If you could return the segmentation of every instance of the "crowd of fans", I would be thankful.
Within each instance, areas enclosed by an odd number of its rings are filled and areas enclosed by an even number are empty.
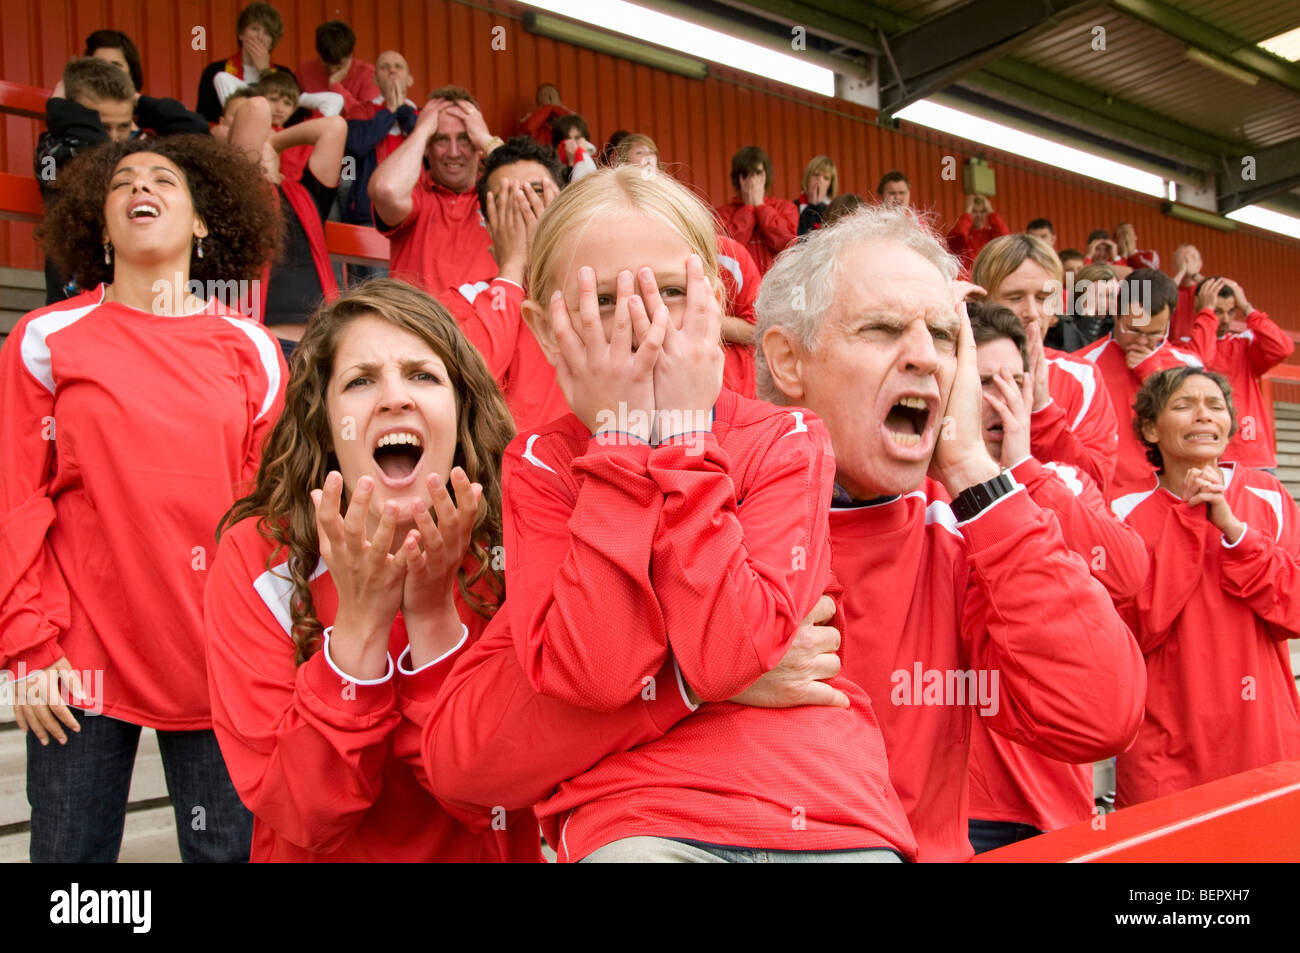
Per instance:
[[[916,209],[908,175],[889,170],[871,197],[845,192],[832,156],[812,157],[794,201],[773,194],[773,162],[758,144],[732,156],[732,200],[712,210],[675,178],[650,135],[619,130],[603,145],[549,83],[508,140],[491,130],[472,91],[449,84],[413,100],[416,79],[399,50],[362,61],[346,23],[321,24],[314,59],[291,70],[272,59],[285,27],[272,5],[253,2],[238,16],[238,50],[204,70],[194,108],[144,94],[141,59],[128,36],[102,29],[64,69],[35,158],[44,197],[48,305],[21,320],[0,353],[0,427],[11,450],[0,476],[0,662],[15,678],[15,713],[27,739],[33,860],[115,860],[141,725],[157,729],[184,860],[541,860],[539,829],[562,861],[950,861],[1088,819],[1097,811],[1092,764],[1114,757],[1120,807],[1300,753],[1300,709],[1285,640],[1300,636],[1300,512],[1281,483],[1260,379],[1294,344],[1232,278],[1205,275],[1197,248],[1176,248],[1171,277],[1125,222],[1063,252],[1046,217],[1014,234],[985,195],[974,195],[945,237]],[[330,262],[323,223],[332,215],[389,237],[391,262],[349,288]]]

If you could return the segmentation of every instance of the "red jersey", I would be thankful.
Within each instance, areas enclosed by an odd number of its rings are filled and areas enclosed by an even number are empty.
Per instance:
[[[1090,818],[1094,806],[1092,762],[1073,764],[1049,758],[986,729],[982,718],[974,717],[971,740],[970,815],[974,818],[1027,824],[1041,830],[1054,830]],[[1121,522],[1110,510],[1095,483],[1081,469],[1053,463],[1041,464],[1031,456],[1011,469],[1041,509],[1055,514],[1068,548],[1084,560],[1094,579],[1100,581],[1115,604],[1133,598],[1147,577],[1149,560],[1144,542],[1135,530]]]
[[[1206,367],[1227,377],[1232,389],[1232,400],[1237,412],[1238,430],[1231,440],[1224,454],[1226,459],[1254,468],[1276,467],[1277,463],[1270,413],[1260,386],[1260,378],[1294,351],[1295,343],[1265,312],[1254,310],[1247,316],[1247,331],[1217,337],[1217,318],[1209,308],[1197,313],[1192,338],[1184,343],[1204,361]]]
[[[1111,335],[1073,352],[1073,357],[1093,364],[1101,374],[1120,421],[1118,428],[1118,453],[1114,478],[1105,488],[1107,498],[1111,499],[1133,490],[1150,488],[1155,480],[1154,469],[1132,426],[1134,400],[1144,381],[1151,375],[1172,367],[1183,365],[1202,366],[1201,360],[1189,351],[1164,343],[1133,369],[1128,368],[1124,351]]]
[[[1177,302],[1170,320],[1169,341],[1181,341],[1185,339],[1190,339],[1193,335],[1197,312],[1195,305],[1195,284],[1179,286]]]
[[[327,644],[297,667],[291,631],[290,601],[293,591],[284,551],[258,533],[255,518],[245,519],[227,531],[221,542],[206,593],[206,623],[214,728],[234,786],[254,817],[252,861],[306,862],[540,861],[539,832],[532,817],[487,816],[476,831],[447,815],[429,790],[420,752],[419,736],[440,687],[455,660],[487,624],[457,596],[458,611],[467,628],[457,647],[412,673],[405,628],[399,612],[390,633],[388,674],[380,680],[358,681],[342,674],[330,661]],[[315,616],[328,627],[337,613],[338,594],[322,559],[311,579]]]
[[[726,291],[725,314],[756,324],[755,303],[761,283],[761,275],[751,255],[740,242],[723,235],[717,235],[719,274]],[[723,385],[750,399],[756,398],[755,346],[726,342]]]
[[[281,410],[287,373],[279,345],[265,329],[230,313],[214,300],[198,315],[161,316],[106,301],[104,285],[21,318],[0,354],[0,441],[7,455],[0,479],[0,665],[32,672],[66,655],[74,669],[103,671],[103,712],[121,720],[163,730],[199,730],[211,727],[203,638],[202,597],[218,521],[256,475],[262,442]]]
[[[570,413],[567,401],[559,387],[555,371],[522,316],[523,288],[511,281],[497,277],[490,282],[467,283],[440,296],[469,340],[479,351],[502,392],[518,432],[535,429]]]
[[[794,204],[786,199],[768,196],[762,206],[752,206],[735,197],[729,204],[717,207],[716,212],[727,234],[748,249],[760,274],[765,274],[778,254],[795,240],[798,224],[798,212]]]
[[[942,487],[928,479],[921,489],[879,504],[830,509],[835,576],[845,583],[846,638],[841,652],[845,676],[863,686],[874,701],[890,756],[890,775],[916,834],[919,861],[969,860],[967,771],[972,716],[983,720],[989,728],[1044,755],[1078,763],[1113,755],[1128,744],[1140,723],[1145,682],[1139,651],[1102,585],[1090,577],[1086,565],[1066,548],[1057,519],[1019,488],[964,524],[957,524]]]
[[[1009,234],[1008,226],[998,213],[989,211],[984,228],[975,228],[973,216],[969,213],[962,214],[947,235],[947,241],[950,251],[961,259],[963,271],[968,273],[974,260],[985,245],[995,238]]]
[[[426,169],[412,191],[412,211],[400,225],[392,226],[383,222],[375,211],[376,226],[391,239],[390,275],[437,294],[445,289],[494,278],[499,270],[490,250],[491,243],[484,216],[480,210],[476,190],[454,193],[433,181]]]
[[[353,56],[349,71],[340,82],[330,84],[329,73],[319,58],[314,58],[299,65],[295,75],[303,92],[307,93],[331,91],[342,95],[344,103],[342,115],[345,119],[370,118],[374,113],[369,104],[381,94],[374,80],[375,70],[373,65]]]
[[[508,740],[491,742],[519,763],[494,766],[492,783],[451,778],[453,800],[467,788],[490,800],[516,785],[515,774],[532,779],[521,789],[540,800],[535,809],[562,860],[577,860],[613,840],[638,835],[673,837],[734,846],[795,850],[884,847],[912,858],[916,850],[897,796],[890,784],[879,729],[865,693],[842,677],[831,682],[852,698],[849,709],[810,706],[772,710],[713,700],[630,750],[644,735],[629,733],[646,702],[678,688],[671,663],[704,700],[731,698],[781,661],[801,620],[832,583],[825,516],[834,464],[825,427],[809,413],[750,401],[723,388],[709,430],[658,446],[601,443],[572,415],[536,433],[521,434],[508,448],[505,463],[508,601],[492,627],[509,627],[499,643],[547,710],[593,711],[568,717],[570,726],[596,726],[541,746],[545,728],[531,720],[507,728],[498,711],[519,703],[516,677],[492,691],[457,689],[461,705],[440,708],[439,719],[463,717],[468,701],[492,704],[474,718]],[[444,751],[468,744],[464,734],[438,733],[429,768],[482,763],[472,752]]]
[[[1208,518],[1206,505],[1189,506],[1162,487],[1114,499],[1113,510],[1144,537],[1150,552],[1151,571],[1130,610],[1135,632],[1145,657],[1149,683],[1145,719],[1135,744],[1116,761],[1117,805],[1127,806],[1280,760],[1300,757],[1300,708],[1286,640],[1300,637],[1300,514],[1287,489],[1267,472],[1224,464],[1225,498],[1236,518],[1248,526],[1242,537],[1231,547]]]
[[[1031,415],[1031,452],[1036,458],[1079,467],[1089,475],[1104,492],[1113,478],[1118,453],[1116,409],[1097,368],[1064,352],[1044,347],[1048,365],[1050,403]]]

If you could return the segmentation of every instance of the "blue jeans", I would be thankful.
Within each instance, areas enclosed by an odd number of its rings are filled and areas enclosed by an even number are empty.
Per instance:
[[[68,744],[42,746],[29,731],[27,743],[27,797],[31,806],[30,859],[33,863],[109,863],[117,861],[122,839],[130,785],[141,727],[103,715],[89,715],[74,709],[81,732],[67,732]],[[238,799],[212,730],[157,732],[167,787],[176,820],[182,862],[247,862],[251,848],[252,815]]]
[[[1044,832],[1028,824],[990,820],[968,819],[968,834],[974,852],[978,854],[1024,840]]]
[[[888,849],[863,849],[812,851],[793,851],[732,847],[650,836],[636,836],[616,840],[599,848],[582,859],[582,863],[871,863],[897,863],[902,861],[898,854]]]

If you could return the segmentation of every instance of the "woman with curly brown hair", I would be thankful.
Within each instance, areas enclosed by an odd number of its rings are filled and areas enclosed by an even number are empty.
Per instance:
[[[27,737],[32,861],[113,861],[120,847],[128,793],[141,726],[156,728],[184,861],[247,859],[252,820],[237,800],[210,726],[201,600],[217,521],[256,471],[262,441],[282,406],[284,365],[273,337],[205,294],[205,288],[253,278],[275,249],[271,197],[256,168],[236,151],[206,136],[178,136],[161,140],[102,146],[78,156],[62,174],[63,194],[38,233],[49,252],[90,291],[31,313],[19,321],[0,354],[0,442],[7,450],[0,472],[0,665],[14,672],[17,720]]]
[[[1287,489],[1269,473],[1222,461],[1238,423],[1231,387],[1222,375],[1196,367],[1180,366],[1149,376],[1135,398],[1133,427],[1159,477],[1157,487],[1115,498],[1112,509],[1145,539],[1151,558],[1150,574],[1126,617],[1143,653],[1149,680],[1144,721],[1134,744],[1116,760],[1117,807],[1128,806],[1271,763],[1300,757],[1300,702],[1291,667],[1288,640],[1300,637],[1300,512]]]
[[[376,279],[351,290],[313,315],[294,354],[285,412],[271,434],[254,490],[229,511],[205,600],[214,726],[236,787],[255,816],[252,857],[256,861],[479,861],[540,859],[538,829],[531,815],[454,819],[433,799],[420,758],[419,733],[444,678],[466,646],[477,638],[502,601],[501,458],[515,430],[506,406],[483,360],[441,305],[428,295],[396,280]]]

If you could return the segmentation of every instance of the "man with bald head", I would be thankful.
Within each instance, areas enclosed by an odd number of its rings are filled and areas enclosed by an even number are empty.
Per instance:
[[[988,728],[1043,755],[1071,762],[1095,761],[1123,750],[1135,735],[1143,713],[1145,678],[1141,654],[1103,587],[1066,545],[1055,517],[1041,509],[984,446],[980,374],[955,257],[904,208],[869,205],[783,253],[765,277],[757,304],[757,396],[814,411],[830,431],[838,471],[830,515],[834,574],[845,587],[844,674],[868,691],[885,737],[891,776],[916,834],[920,860],[959,861],[969,859],[967,770],[972,713]]]
[[[481,161],[503,141],[490,133],[477,101],[469,91],[457,86],[444,86],[432,91],[409,136],[377,167],[367,186],[376,225],[392,241],[390,274],[434,293],[493,278],[499,271],[490,250],[491,243],[475,187]]]
[[[379,91],[358,115],[348,119],[347,155],[355,159],[356,177],[344,200],[342,216],[346,223],[370,226],[374,224],[368,186],[375,169],[394,151],[414,129],[418,116],[418,106],[406,96],[413,81],[407,62],[400,52],[388,49],[380,54],[374,67],[374,81]]]

